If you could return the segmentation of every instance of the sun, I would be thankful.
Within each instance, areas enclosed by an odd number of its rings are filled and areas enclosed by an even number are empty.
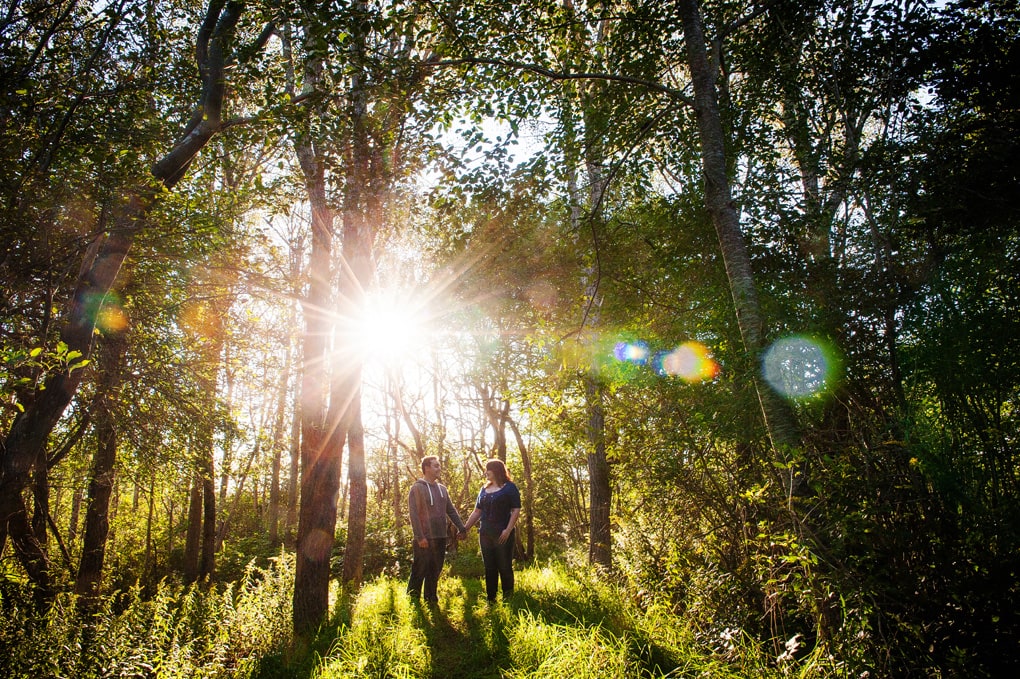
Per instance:
[[[406,295],[391,291],[377,291],[367,294],[360,318],[354,321],[354,341],[357,350],[364,360],[390,364],[411,360],[427,350],[427,315],[422,305]]]

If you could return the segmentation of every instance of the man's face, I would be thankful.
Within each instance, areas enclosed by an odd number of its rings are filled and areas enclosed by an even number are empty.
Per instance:
[[[440,461],[436,460],[426,467],[427,476],[432,480],[438,479],[440,475],[441,471],[441,466]]]

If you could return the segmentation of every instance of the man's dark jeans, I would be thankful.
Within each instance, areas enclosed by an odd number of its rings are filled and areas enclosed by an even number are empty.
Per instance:
[[[484,565],[487,599],[491,602],[495,601],[499,584],[501,584],[504,602],[510,598],[514,591],[514,576],[512,564],[513,552],[515,544],[515,531],[512,531],[505,543],[499,545],[497,536],[480,535],[480,547]]]
[[[417,599],[422,597],[422,590],[424,585],[424,600],[431,602],[438,602],[437,588],[439,576],[444,563],[447,542],[446,538],[428,538],[428,547],[422,549],[415,540],[413,547],[413,561],[407,591],[411,597]]]

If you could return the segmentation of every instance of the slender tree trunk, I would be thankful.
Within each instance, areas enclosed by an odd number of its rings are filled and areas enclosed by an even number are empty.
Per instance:
[[[714,71],[708,59],[699,7],[696,0],[679,0],[689,64],[695,95],[695,110],[698,127],[705,187],[705,203],[716,231],[744,348],[751,365],[757,365],[763,342],[763,322],[749,257],[740,225],[738,212],[732,199],[727,169],[723,128],[718,106]],[[782,462],[799,450],[801,445],[799,427],[794,414],[787,403],[760,379],[754,381],[766,427],[774,449]],[[788,492],[795,493],[800,483],[794,474],[788,480]]]
[[[243,499],[243,492],[252,467],[259,456],[261,448],[261,430],[256,434],[256,441],[238,480],[229,512],[225,511],[225,506],[221,505],[221,512],[222,518],[220,522],[216,542],[218,551],[220,550],[228,532],[231,520],[239,514],[241,503]],[[256,487],[252,494],[255,509],[257,514],[259,503],[257,478],[252,482]]]
[[[48,540],[47,518],[50,504],[49,470],[47,462],[45,449],[40,449],[33,474],[32,483],[33,508],[32,523],[33,532],[37,541],[44,550],[47,548]]]
[[[114,484],[117,443],[116,413],[114,405],[120,385],[127,345],[124,336],[111,336],[101,351],[99,392],[95,403],[97,448],[94,456],[86,509],[82,549],[75,586],[75,593],[87,599],[93,599],[99,593],[109,531],[109,521],[110,501]]]
[[[69,544],[74,544],[78,538],[78,528],[80,517],[81,504],[84,496],[81,488],[77,487],[73,491],[71,506],[71,513],[68,526],[68,540]]]
[[[590,490],[589,521],[590,540],[589,545],[589,562],[608,569],[612,568],[611,487],[605,441],[605,417],[602,402],[602,388],[590,374],[585,380],[590,450],[587,458]]]
[[[295,531],[297,522],[299,495],[300,460],[301,440],[301,388],[294,388],[294,401],[291,416],[291,431],[289,439],[289,460],[287,488],[287,508],[284,533],[287,545],[294,545]]]
[[[199,568],[199,578],[203,580],[211,579],[215,571],[215,559],[217,530],[216,523],[216,493],[212,453],[211,445],[205,447],[208,452],[206,457],[202,461],[201,473],[203,502],[202,509],[202,541],[201,556]]]
[[[356,587],[360,585],[362,580],[365,545],[367,510],[367,477],[365,460],[364,431],[361,416],[361,390],[359,386],[352,404],[347,440],[349,454],[348,477],[350,495],[348,509],[347,544],[344,556],[343,581]]]
[[[514,420],[510,418],[509,423],[514,434],[517,445],[521,455],[523,474],[524,495],[523,502],[523,510],[526,545],[524,551],[524,561],[530,561],[534,555],[534,527],[533,520],[534,498],[534,487],[532,477],[532,463],[530,453],[524,441],[518,426]]]
[[[150,475],[148,494],[148,503],[146,523],[145,556],[145,568],[143,580],[146,589],[150,588],[155,579],[156,567],[156,561],[153,536],[153,526],[155,511],[156,473],[155,465],[153,465]],[[167,522],[172,533],[172,515]]]
[[[346,178],[344,190],[343,240],[340,285],[343,315],[352,320],[363,316],[366,291],[372,287],[375,274],[373,254],[374,241],[382,215],[382,193],[385,188],[381,150],[373,145],[369,105],[369,82],[365,71],[367,60],[368,8],[365,0],[355,0],[352,5],[357,27],[350,37],[349,57],[352,68],[349,105],[351,135],[345,158]],[[357,351],[349,350],[344,353],[349,357],[336,379],[340,390],[332,395],[331,407],[344,419],[349,449],[348,488],[349,495],[347,544],[344,561],[344,582],[358,587],[361,583],[367,506],[367,485],[362,414],[362,358]]]
[[[279,544],[280,487],[284,436],[286,401],[287,391],[290,375],[290,354],[288,346],[288,352],[280,385],[276,407],[276,416],[273,428],[272,447],[273,455],[271,467],[271,475],[268,506],[268,526],[270,543],[275,546]]]

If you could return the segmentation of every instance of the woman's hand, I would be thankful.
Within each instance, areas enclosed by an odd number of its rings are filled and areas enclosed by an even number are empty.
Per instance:
[[[498,544],[503,544],[506,542],[513,530],[512,528],[507,528],[502,531],[498,539]]]

